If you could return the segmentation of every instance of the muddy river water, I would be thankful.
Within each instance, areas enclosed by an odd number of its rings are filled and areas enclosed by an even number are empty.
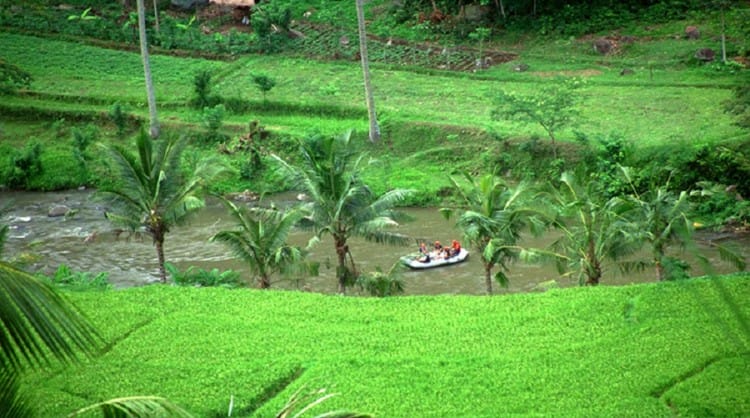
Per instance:
[[[157,267],[155,250],[149,237],[130,236],[126,233],[117,234],[117,229],[104,218],[104,208],[92,199],[92,191],[65,191],[61,192],[0,192],[0,206],[11,200],[14,206],[0,220],[11,227],[4,254],[5,259],[27,255],[37,257],[31,269],[51,273],[62,263],[76,270],[93,273],[108,272],[109,281],[117,288],[143,285],[156,280]],[[165,240],[165,258],[183,270],[190,266],[206,269],[235,270],[247,278],[247,268],[230,253],[224,245],[207,241],[215,232],[234,228],[233,221],[220,201],[209,200],[205,209],[183,226],[174,227]],[[418,271],[404,271],[405,294],[484,294],[483,268],[478,258],[470,256],[467,262],[448,267]],[[460,235],[453,222],[444,220],[435,208],[404,208],[415,220],[399,226],[395,230],[413,237],[433,241],[449,242]],[[280,281],[272,285],[277,288],[295,288],[302,286],[317,292],[332,293],[336,291],[335,260],[331,240],[325,239],[312,249],[311,258],[321,262],[320,276],[304,279],[304,284],[297,281]],[[552,265],[535,265],[518,262],[511,265],[509,288],[498,292],[520,292],[534,289],[541,283],[555,280],[561,287],[578,285],[569,278],[561,278]],[[353,239],[349,245],[361,271],[371,271],[378,267],[385,270],[398,261],[400,256],[415,250],[417,246],[407,247],[386,246]],[[602,285],[616,285],[652,281],[654,273],[650,270],[622,275],[613,266],[605,271]],[[711,261],[717,272],[734,272],[731,266],[720,261],[717,252],[704,241],[699,240],[699,250]],[[550,236],[524,238],[522,245],[543,248],[555,237]],[[76,212],[73,216],[48,217],[50,207],[63,204]],[[746,258],[750,260],[750,239],[733,237],[730,242],[736,245]],[[295,231],[289,239],[294,244],[305,245],[310,236],[309,231]],[[280,196],[280,204],[287,203],[294,196]],[[703,274],[696,262],[691,275]]]

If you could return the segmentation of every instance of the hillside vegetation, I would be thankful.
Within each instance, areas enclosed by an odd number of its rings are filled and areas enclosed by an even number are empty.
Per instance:
[[[405,5],[415,14],[396,23],[388,2],[370,1],[366,8],[371,37],[370,58],[376,105],[383,133],[380,145],[366,142],[367,119],[356,42],[343,43],[342,39],[356,39],[355,8],[314,1],[288,4],[279,0],[273,8],[291,7],[291,27],[306,35],[297,41],[273,33],[263,38],[234,22],[228,13],[204,10],[193,15],[164,7],[159,33],[149,26],[153,49],[152,64],[160,118],[168,133],[192,136],[199,155],[235,146],[240,135],[248,135],[248,123],[255,120],[271,136],[253,145],[265,156],[272,152],[284,155],[295,148],[291,140],[316,131],[330,136],[354,128],[362,151],[384,160],[383,171],[370,173],[375,190],[403,187],[420,190],[409,204],[439,204],[448,186],[447,175],[463,171],[508,173],[515,178],[555,179],[562,170],[580,163],[585,153],[599,153],[600,141],[621,142],[624,155],[602,155],[621,164],[640,167],[644,178],[664,179],[675,170],[673,185],[686,190],[702,179],[731,185],[744,175],[742,146],[748,139],[747,131],[733,124],[733,117],[725,112],[724,103],[733,97],[732,89],[748,81],[748,72],[739,64],[701,64],[693,56],[698,48],[720,49],[718,11],[685,4],[658,18],[658,9],[643,9],[654,24],[641,22],[622,9],[623,26],[606,32],[551,37],[533,21],[524,33],[520,22],[506,27],[489,22],[474,22],[494,29],[481,46],[468,27],[445,34],[442,26],[419,25],[415,16],[427,3]],[[28,72],[34,80],[16,95],[3,98],[2,148],[11,157],[0,162],[0,183],[8,187],[46,190],[98,185],[107,175],[96,155],[86,155],[86,171],[75,157],[74,131],[91,125],[90,142],[125,141],[147,117],[142,71],[133,24],[122,24],[121,5],[108,4],[92,10],[97,19],[73,19],[83,6],[41,8],[30,5],[3,8],[2,58]],[[492,117],[499,91],[525,96],[559,84],[562,79],[578,79],[576,118],[556,134],[565,149],[556,162],[543,129],[537,124]],[[265,164],[250,164],[245,151],[223,156],[237,170],[234,178],[215,185],[217,191],[278,191],[286,187]],[[16,157],[30,141],[42,143],[41,171],[26,174],[25,181],[8,179]],[[733,57],[747,49],[741,8],[732,8],[729,17],[729,50]],[[225,106],[219,111],[194,107],[196,75],[206,70],[211,76],[211,103]],[[602,36],[618,40],[616,53],[602,56],[592,49],[592,40]],[[484,68],[453,65],[480,55],[505,57]],[[251,80],[257,74],[271,75],[277,85],[263,96]],[[125,114],[126,136],[116,135],[111,112],[116,105]],[[710,170],[723,146],[732,154],[722,170]],[[685,39],[684,30],[690,24],[702,28],[699,40]],[[218,121],[218,135],[207,128],[211,118]],[[748,195],[747,186],[738,184],[738,192]],[[522,63],[528,71],[514,71]]]

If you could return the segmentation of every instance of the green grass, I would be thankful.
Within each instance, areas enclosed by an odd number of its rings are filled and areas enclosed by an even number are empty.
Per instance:
[[[577,63],[566,62],[562,51],[550,56],[545,48],[531,49],[530,72],[514,74],[506,64],[478,74],[435,72],[422,73],[373,64],[372,73],[377,110],[399,124],[425,122],[483,129],[490,127],[512,136],[545,135],[541,129],[506,121],[496,122],[490,119],[495,90],[501,89],[523,94],[533,92],[540,83],[555,82],[551,75],[582,76],[588,81],[583,92],[582,117],[575,129],[590,135],[618,133],[635,142],[647,145],[678,141],[689,143],[714,141],[738,136],[742,133],[723,112],[721,103],[730,97],[729,86],[740,82],[746,76],[715,73],[708,69],[655,66],[653,74],[647,69],[649,51],[636,52],[632,58],[637,64],[634,75],[623,77],[618,72],[629,63],[627,57],[617,57],[607,64],[601,58],[579,50],[582,42],[563,42],[558,48],[572,51]],[[232,115],[231,120],[269,117],[276,132],[295,134],[331,123],[341,125],[312,114],[305,118],[305,108],[330,106],[364,115],[361,70],[356,63],[328,63],[277,56],[272,59],[262,56],[244,58],[232,63],[155,55],[152,60],[157,97],[163,107],[163,119],[176,123],[196,123],[195,111],[180,109],[192,96],[194,74],[203,69],[215,71],[215,92],[223,96],[256,102],[246,114]],[[129,104],[138,114],[145,114],[145,98],[140,59],[137,53],[109,50],[66,42],[2,33],[0,39],[5,58],[31,72],[35,79],[31,89],[41,97],[16,98],[5,106],[20,102],[46,106],[107,110],[116,100]],[[250,80],[252,73],[265,73],[275,78],[278,84],[267,96],[282,110],[272,116],[262,110],[260,94]],[[364,121],[344,121],[359,130],[365,126]],[[561,140],[571,140],[574,136],[571,130],[562,132]],[[284,106],[294,109],[285,113]]]
[[[717,279],[697,279],[688,282],[557,290],[541,294],[522,294],[500,297],[437,296],[377,299],[340,297],[300,293],[155,286],[118,291],[69,294],[70,298],[90,316],[111,344],[105,354],[81,366],[29,376],[26,386],[39,396],[40,416],[57,417],[94,401],[117,396],[144,394],[165,396],[202,417],[224,412],[233,394],[236,410],[246,409],[267,393],[274,395],[254,416],[273,416],[293,391],[304,385],[312,389],[323,387],[340,395],[326,402],[318,411],[345,408],[387,417],[491,417],[515,414],[527,416],[704,416],[708,415],[739,416],[750,414],[750,400],[747,396],[750,337],[747,326],[750,310],[744,302],[750,289],[750,276]]]

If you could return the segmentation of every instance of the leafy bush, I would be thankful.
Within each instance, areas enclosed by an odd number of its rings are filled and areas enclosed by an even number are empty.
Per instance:
[[[25,88],[29,87],[32,81],[32,76],[27,72],[17,66],[0,59],[0,94],[7,94],[12,93],[21,88]]]
[[[275,51],[280,49],[285,44],[284,40],[288,39],[285,33],[289,30],[292,18],[290,7],[281,6],[274,2],[263,3],[253,8],[253,12],[251,18],[251,24],[256,35],[264,42],[264,46],[267,51]]]
[[[116,102],[109,110],[108,115],[111,121],[115,124],[117,131],[117,137],[123,137],[127,129],[128,119],[127,112],[125,108],[120,102]]]
[[[239,273],[232,270],[220,272],[218,269],[206,270],[190,266],[186,270],[181,272],[175,265],[167,262],[165,267],[169,274],[177,285],[184,286],[211,287],[227,287],[232,288],[245,286],[241,280]]]
[[[92,277],[90,273],[84,272],[75,272],[65,264],[61,264],[51,277],[46,277],[52,284],[65,289],[77,291],[100,290],[106,290],[111,288],[111,285],[108,281],[108,272],[100,272]]]
[[[27,144],[23,150],[16,150],[9,156],[10,162],[9,170],[4,176],[7,187],[14,188],[28,187],[29,183],[33,177],[43,172],[41,156],[43,151],[43,147],[39,141],[32,141]]]
[[[373,272],[367,273],[358,277],[355,284],[362,290],[372,296],[381,297],[395,296],[404,292],[404,280],[393,270],[384,273],[379,267]]]
[[[212,95],[212,73],[208,70],[202,70],[195,75],[194,80],[194,90],[195,96],[192,100],[191,105],[198,109],[203,109],[214,106],[221,101],[220,97]]]
[[[252,80],[256,87],[261,93],[263,98],[264,104],[266,101],[266,94],[276,85],[276,81],[272,78],[267,75],[263,74],[257,74],[252,76]]]
[[[207,131],[203,142],[220,142],[226,139],[226,135],[219,132],[223,124],[223,121],[227,110],[223,104],[219,104],[213,107],[204,107],[202,115],[203,124]]]

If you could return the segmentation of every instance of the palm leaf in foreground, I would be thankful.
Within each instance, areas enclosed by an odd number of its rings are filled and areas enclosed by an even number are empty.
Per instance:
[[[193,418],[193,415],[164,398],[151,396],[136,396],[130,397],[116,398],[85,407],[68,415],[70,417],[90,416],[97,412],[101,413],[95,415],[111,418],[121,417],[136,418],[168,417],[183,418]]]
[[[299,418],[308,411],[332,397],[337,395],[334,393],[326,394],[326,389],[303,392],[305,388],[304,386],[295,392],[281,410],[277,413],[276,418]],[[371,418],[371,415],[354,412],[344,411],[332,411],[314,416],[317,418]]]
[[[41,366],[49,363],[50,357],[65,362],[71,362],[79,359],[80,354],[91,355],[96,351],[101,339],[96,331],[81,314],[73,308],[47,284],[35,277],[4,262],[0,262],[0,344],[2,348],[0,360],[3,371],[20,372],[28,366]]]

